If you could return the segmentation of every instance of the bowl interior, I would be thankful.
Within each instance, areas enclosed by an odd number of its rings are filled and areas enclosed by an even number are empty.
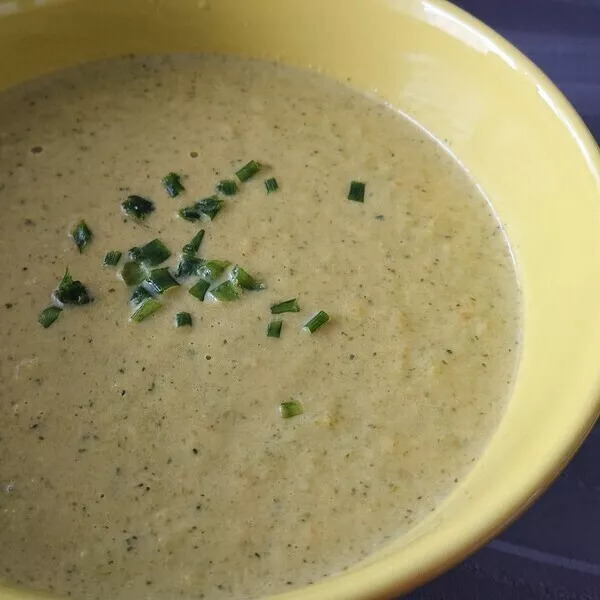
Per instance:
[[[497,432],[476,467],[439,509],[403,537],[349,572],[309,588],[283,595],[290,600],[373,598],[407,590],[442,571],[489,538],[535,498],[565,464],[594,423],[599,408],[600,300],[600,160],[596,145],[574,111],[552,84],[529,62],[502,39],[463,12],[440,0],[251,0],[127,0],[22,0],[0,0],[0,89],[52,70],[97,58],[128,53],[215,51],[271,59],[315,69],[380,97],[426,128],[467,168],[492,203],[506,229],[520,273],[524,310],[522,357],[510,404]],[[2,597],[23,600],[32,596],[4,590]]]

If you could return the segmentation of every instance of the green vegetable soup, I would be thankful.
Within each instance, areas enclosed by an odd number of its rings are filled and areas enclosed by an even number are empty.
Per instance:
[[[485,198],[454,159],[436,142],[393,109],[321,76],[268,63],[207,55],[116,58],[52,74],[0,94],[0,281],[0,374],[0,581],[87,600],[243,599],[287,590],[348,568],[427,516],[469,471],[502,418],[517,360],[520,319],[518,284],[505,236]]]

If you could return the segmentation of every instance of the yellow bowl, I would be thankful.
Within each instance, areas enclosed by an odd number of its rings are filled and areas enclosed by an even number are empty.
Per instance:
[[[463,163],[490,199],[508,233],[520,272],[524,309],[522,357],[510,404],[495,436],[470,474],[438,509],[406,535],[350,571],[303,590],[281,595],[288,600],[349,600],[380,598],[407,591],[444,570],[493,536],[539,495],[566,463],[594,423],[599,410],[600,356],[600,159],[597,146],[571,106],[544,75],[508,43],[464,12],[439,0],[0,0],[0,89],[45,72],[95,58],[126,53],[212,51],[241,54],[309,67],[377,95],[425,127]],[[23,600],[40,596],[0,588],[1,599]]]

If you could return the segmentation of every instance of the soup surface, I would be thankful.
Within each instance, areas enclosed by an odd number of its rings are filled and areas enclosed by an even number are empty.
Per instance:
[[[203,55],[123,58],[85,65],[24,84],[0,95],[0,334],[0,577],[6,582],[83,599],[248,598],[305,584],[350,566],[423,518],[466,474],[501,419],[515,366],[519,329],[518,287],[506,240],[485,199],[453,159],[417,127],[386,106],[320,76],[266,63]],[[116,268],[102,265],[107,250],[127,250],[159,237],[173,253],[165,266],[176,266],[180,250],[202,226],[206,231],[198,256],[237,263],[266,284],[263,291],[247,291],[231,302],[202,302],[186,292],[197,276],[161,298],[162,309],[140,323],[129,322],[131,292],[118,275],[125,259]],[[215,185],[255,158],[264,168],[227,198],[215,220],[194,224],[178,217],[178,209],[214,193]],[[88,288],[94,302],[66,308],[47,330],[37,322],[66,268]],[[141,223],[122,214],[120,202],[133,193],[154,200],[156,210]],[[81,254],[68,233],[83,218],[94,235]],[[160,182],[169,171],[181,174],[185,192],[170,198]],[[331,319],[311,335],[301,327],[318,310],[325,310]],[[271,304],[296,297],[301,312],[270,315]],[[281,401],[300,401],[304,413],[284,420],[279,412]],[[351,180],[366,182],[364,203],[347,200]],[[193,326],[174,328],[174,316],[183,310],[192,314]],[[280,338],[266,336],[267,323],[277,317],[283,321]],[[280,188],[267,195],[263,180],[275,176]]]

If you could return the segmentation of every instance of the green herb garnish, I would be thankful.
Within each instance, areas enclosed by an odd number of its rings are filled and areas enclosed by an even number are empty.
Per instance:
[[[145,282],[152,291],[161,295],[171,288],[177,287],[180,285],[171,275],[167,267],[155,269],[153,268]]]
[[[286,419],[300,415],[303,413],[303,406],[299,401],[293,400],[292,401],[282,402],[279,407],[281,417]]]
[[[364,202],[365,188],[367,184],[360,182],[356,181],[352,181],[350,185],[349,191],[347,196],[348,200],[359,202]]]
[[[181,312],[176,314],[175,321],[176,327],[191,326],[192,324],[192,315],[188,312]]]
[[[152,296],[147,289],[140,285],[140,286],[136,287],[131,296],[130,301],[133,306],[136,306],[146,299],[152,297]]]
[[[225,260],[211,260],[204,263],[200,269],[200,276],[212,282],[219,278],[230,264],[230,262]]]
[[[279,186],[277,181],[275,178],[271,178],[266,180],[264,182],[267,194],[271,193],[277,190]]]
[[[202,215],[204,215],[212,221],[222,208],[224,201],[216,196],[212,196],[207,198],[206,198],[199,201],[194,204],[194,208]]]
[[[235,300],[239,298],[239,293],[237,289],[233,283],[229,280],[223,282],[216,287],[210,290],[213,297],[219,301],[231,301]]]
[[[254,160],[252,160],[245,165],[236,172],[236,175],[241,182],[248,180],[261,170],[261,164]]]
[[[156,266],[168,259],[171,255],[171,253],[165,245],[157,238],[155,238],[142,247],[135,247],[129,250],[129,258],[134,261],[141,262],[152,266]]]
[[[194,206],[186,207],[182,208],[177,212],[182,219],[193,222],[201,219],[202,215]]]
[[[41,312],[38,318],[38,322],[45,328],[47,328],[55,322],[58,318],[63,309],[55,306],[49,306]]]
[[[203,301],[208,290],[210,286],[209,282],[201,278],[197,283],[188,290],[188,293],[200,300]]]
[[[274,320],[268,323],[267,330],[267,336],[272,337],[279,338],[281,333],[282,325],[282,320]]]
[[[183,246],[182,251],[184,254],[193,255],[197,253],[200,247],[202,241],[205,234],[205,230],[201,228],[194,236],[191,241]]]
[[[57,301],[62,304],[84,305],[89,303],[91,300],[87,290],[81,282],[72,278],[67,267],[64,275],[57,288],[54,292],[54,296]]]
[[[232,269],[231,278],[234,283],[243,289],[248,290],[259,290],[264,289],[263,283],[257,280],[250,275],[243,269],[237,265]]]
[[[300,308],[298,304],[297,299],[293,299],[287,300],[282,302],[271,305],[270,309],[272,314],[279,314],[289,312],[299,312]]]
[[[181,182],[181,176],[172,172],[167,175],[161,179],[164,188],[170,197],[177,197],[181,192],[185,191],[185,189]]]
[[[200,274],[202,266],[206,263],[204,260],[195,256],[187,254],[182,254],[176,270],[175,276],[178,278],[183,278]]]
[[[122,202],[121,206],[126,215],[137,220],[144,220],[149,214],[155,210],[154,203],[147,199],[136,195],[132,195],[127,197],[125,201]]]
[[[218,182],[216,187],[217,191],[227,196],[232,196],[238,193],[238,187],[235,181],[230,179],[222,180],[222,181]]]
[[[152,297],[149,297],[143,300],[142,300],[132,315],[131,314],[130,320],[134,322],[141,322],[162,307],[161,303]]]
[[[324,311],[319,311],[316,315],[309,320],[304,326],[304,329],[308,330],[312,334],[329,320],[329,315]]]
[[[84,220],[81,220],[71,232],[71,235],[80,253],[82,253],[87,246],[91,242],[93,235],[91,231],[87,225]]]
[[[145,268],[137,262],[133,261],[125,263],[120,273],[120,275],[124,282],[129,286],[137,285],[141,283],[145,278],[147,273]]]
[[[122,255],[121,251],[110,251],[106,253],[106,254],[103,260],[103,266],[116,266],[120,260]]]
[[[222,208],[224,201],[216,196],[212,196],[196,202],[193,206],[183,208],[179,210],[179,216],[184,219],[193,222],[201,219],[204,217],[212,221]]]

